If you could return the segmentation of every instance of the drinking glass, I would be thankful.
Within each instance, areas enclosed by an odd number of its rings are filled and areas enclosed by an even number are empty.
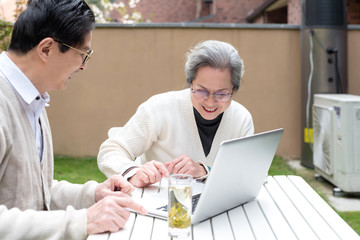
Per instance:
[[[168,181],[168,216],[169,236],[179,238],[188,237],[191,232],[191,224],[192,202],[192,190],[191,185],[193,179],[191,175],[181,174],[174,174],[169,176]]]

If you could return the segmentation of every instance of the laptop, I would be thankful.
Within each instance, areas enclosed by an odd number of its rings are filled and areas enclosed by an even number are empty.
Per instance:
[[[205,183],[194,180],[192,186],[193,200],[198,199],[197,203],[193,202],[193,212],[191,218],[192,224],[202,221],[233,208],[248,202],[256,198],[262,186],[267,178],[268,172],[284,130],[281,128],[244,137],[225,141],[221,143],[213,165]],[[168,216],[167,207],[167,192],[166,179],[163,179],[162,184],[166,186],[160,186],[160,192],[140,197],[133,199],[143,205],[148,211],[148,215],[166,220]]]

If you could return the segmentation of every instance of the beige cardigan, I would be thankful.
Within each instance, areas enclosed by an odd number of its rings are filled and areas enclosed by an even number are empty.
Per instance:
[[[89,182],[85,185],[71,184],[65,181],[59,182],[53,179],[53,160],[52,137],[45,109],[40,116],[44,144],[42,162],[38,157],[34,135],[26,114],[22,107],[19,97],[7,80],[0,77],[0,231],[2,239],[86,239],[86,209],[74,210],[88,207],[95,203],[94,194],[97,182]],[[62,211],[47,211],[51,209]]]

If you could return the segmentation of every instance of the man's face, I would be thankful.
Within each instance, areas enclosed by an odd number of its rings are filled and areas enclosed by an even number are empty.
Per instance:
[[[70,48],[64,53],[63,53],[58,50],[57,57],[52,66],[51,80],[51,85],[48,90],[58,90],[65,89],[73,74],[77,73],[81,70],[85,70],[87,63],[83,64],[84,59],[86,55],[80,52],[87,53],[91,48],[92,32],[89,32],[85,37],[84,45],[80,46],[71,46],[77,50]]]

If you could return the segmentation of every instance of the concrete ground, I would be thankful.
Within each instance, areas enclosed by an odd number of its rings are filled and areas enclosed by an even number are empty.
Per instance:
[[[318,179],[314,176],[317,174],[316,170],[302,166],[300,160],[286,160],[287,164],[297,173],[295,174],[304,178],[312,187],[315,190],[320,194],[325,195],[331,205],[336,209],[343,212],[348,211],[360,211],[360,195],[350,195],[346,194],[342,196],[338,196],[333,194],[333,189],[336,187],[330,183],[326,180],[322,178]]]

